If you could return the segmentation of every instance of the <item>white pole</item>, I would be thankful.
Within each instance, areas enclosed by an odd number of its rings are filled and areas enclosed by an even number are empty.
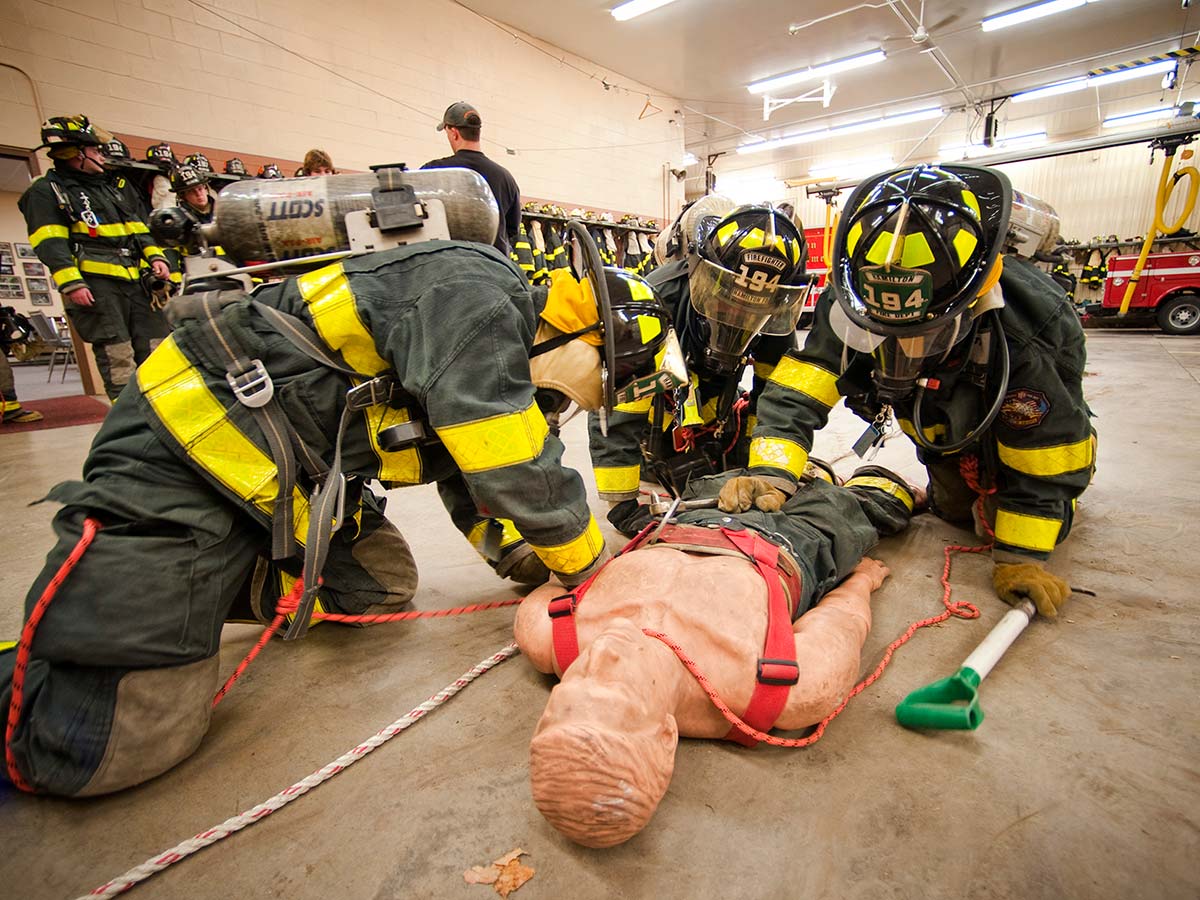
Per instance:
[[[1026,600],[1007,612],[962,664],[962,668],[969,668],[978,674],[980,681],[984,679],[1007,650],[1029,623],[1037,611],[1030,601]]]

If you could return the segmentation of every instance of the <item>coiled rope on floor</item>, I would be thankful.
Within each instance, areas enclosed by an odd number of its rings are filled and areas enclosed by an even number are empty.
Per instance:
[[[96,897],[116,896],[181,860],[261,820],[344,770],[446,702],[478,677],[500,663],[519,653],[515,641],[481,661],[433,696],[353,749],[265,801],[152,857],[119,876],[97,887],[77,900]]]

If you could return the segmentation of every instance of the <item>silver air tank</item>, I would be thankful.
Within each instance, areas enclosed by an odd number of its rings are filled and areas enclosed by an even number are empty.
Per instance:
[[[1060,232],[1060,221],[1057,212],[1047,203],[1027,193],[1014,189],[1006,247],[1019,256],[1032,259],[1052,252],[1058,243]]]
[[[228,184],[218,195],[210,243],[219,244],[226,253],[243,263],[271,262],[351,249],[345,220],[348,213],[375,208],[373,191],[391,189],[396,181],[410,184],[419,202],[440,201],[444,206],[450,235],[452,239],[492,244],[499,228],[499,211],[495,198],[483,177],[473,170],[454,168],[403,171],[398,168],[386,168],[373,173],[318,176],[283,179],[247,179]]]

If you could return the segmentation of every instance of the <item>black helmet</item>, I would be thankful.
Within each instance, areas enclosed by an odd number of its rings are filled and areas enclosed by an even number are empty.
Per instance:
[[[925,359],[939,358],[971,332],[976,300],[994,284],[999,273],[998,260],[1012,205],[1012,188],[1005,175],[995,170],[965,165],[920,165],[883,173],[862,182],[851,195],[834,241],[832,283],[836,302],[829,321],[845,345],[876,356],[876,381],[894,400],[911,390]]]
[[[170,178],[172,191],[179,195],[191,188],[207,184],[209,180],[208,173],[200,170],[191,165],[181,164],[174,169]]]
[[[121,140],[114,138],[103,145],[103,150],[107,158],[111,160],[118,161],[122,160],[131,161],[132,158],[128,148]]]
[[[57,116],[49,118],[41,126],[41,143],[37,149],[48,148],[53,149],[66,146],[80,147],[85,146],[102,146],[111,135],[101,136],[85,115],[80,114],[72,116]]]
[[[190,166],[199,172],[208,173],[212,173],[213,169],[211,163],[204,154],[198,152],[186,156],[183,161],[183,165]]]
[[[147,148],[145,156],[146,160],[155,164],[164,169],[169,169],[173,167],[177,161],[171,145],[161,141],[160,143],[151,145]]]
[[[693,258],[689,279],[690,305],[708,324],[706,360],[711,368],[728,371],[736,367],[754,337],[761,333],[783,335],[793,333],[811,284],[806,276],[807,246],[805,238],[789,217],[769,206],[741,206],[714,225],[700,243],[698,255]]]
[[[664,348],[671,323],[670,314],[649,283],[639,276],[621,269],[606,267],[603,271],[608,291],[611,317],[605,337],[611,334],[615,365],[609,376],[618,394],[640,376],[651,374],[656,368],[656,358]]]
[[[284,177],[277,164],[272,163],[261,166],[256,177],[267,179],[280,179]]]
[[[245,176],[249,175],[243,162],[240,158],[234,157],[227,160],[224,165],[224,174],[230,175]]]

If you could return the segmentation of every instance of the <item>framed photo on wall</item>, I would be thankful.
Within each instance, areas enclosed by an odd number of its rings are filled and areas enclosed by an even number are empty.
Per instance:
[[[15,273],[13,264],[11,261],[7,262],[0,260],[0,275],[14,275]]]
[[[45,292],[39,292],[31,291],[29,294],[30,303],[34,306],[53,306],[51,295]]]
[[[20,278],[15,276],[4,275],[0,277],[0,299],[24,299],[25,295],[24,287]]]
[[[24,259],[36,259],[37,257],[32,245],[27,243],[16,243],[17,257]]]
[[[39,262],[29,262],[27,261],[22,263],[24,275],[28,277],[41,277],[45,274],[43,265]]]
[[[44,292],[48,292],[49,290],[48,280],[43,277],[39,278],[27,278],[27,284],[29,291]]]

